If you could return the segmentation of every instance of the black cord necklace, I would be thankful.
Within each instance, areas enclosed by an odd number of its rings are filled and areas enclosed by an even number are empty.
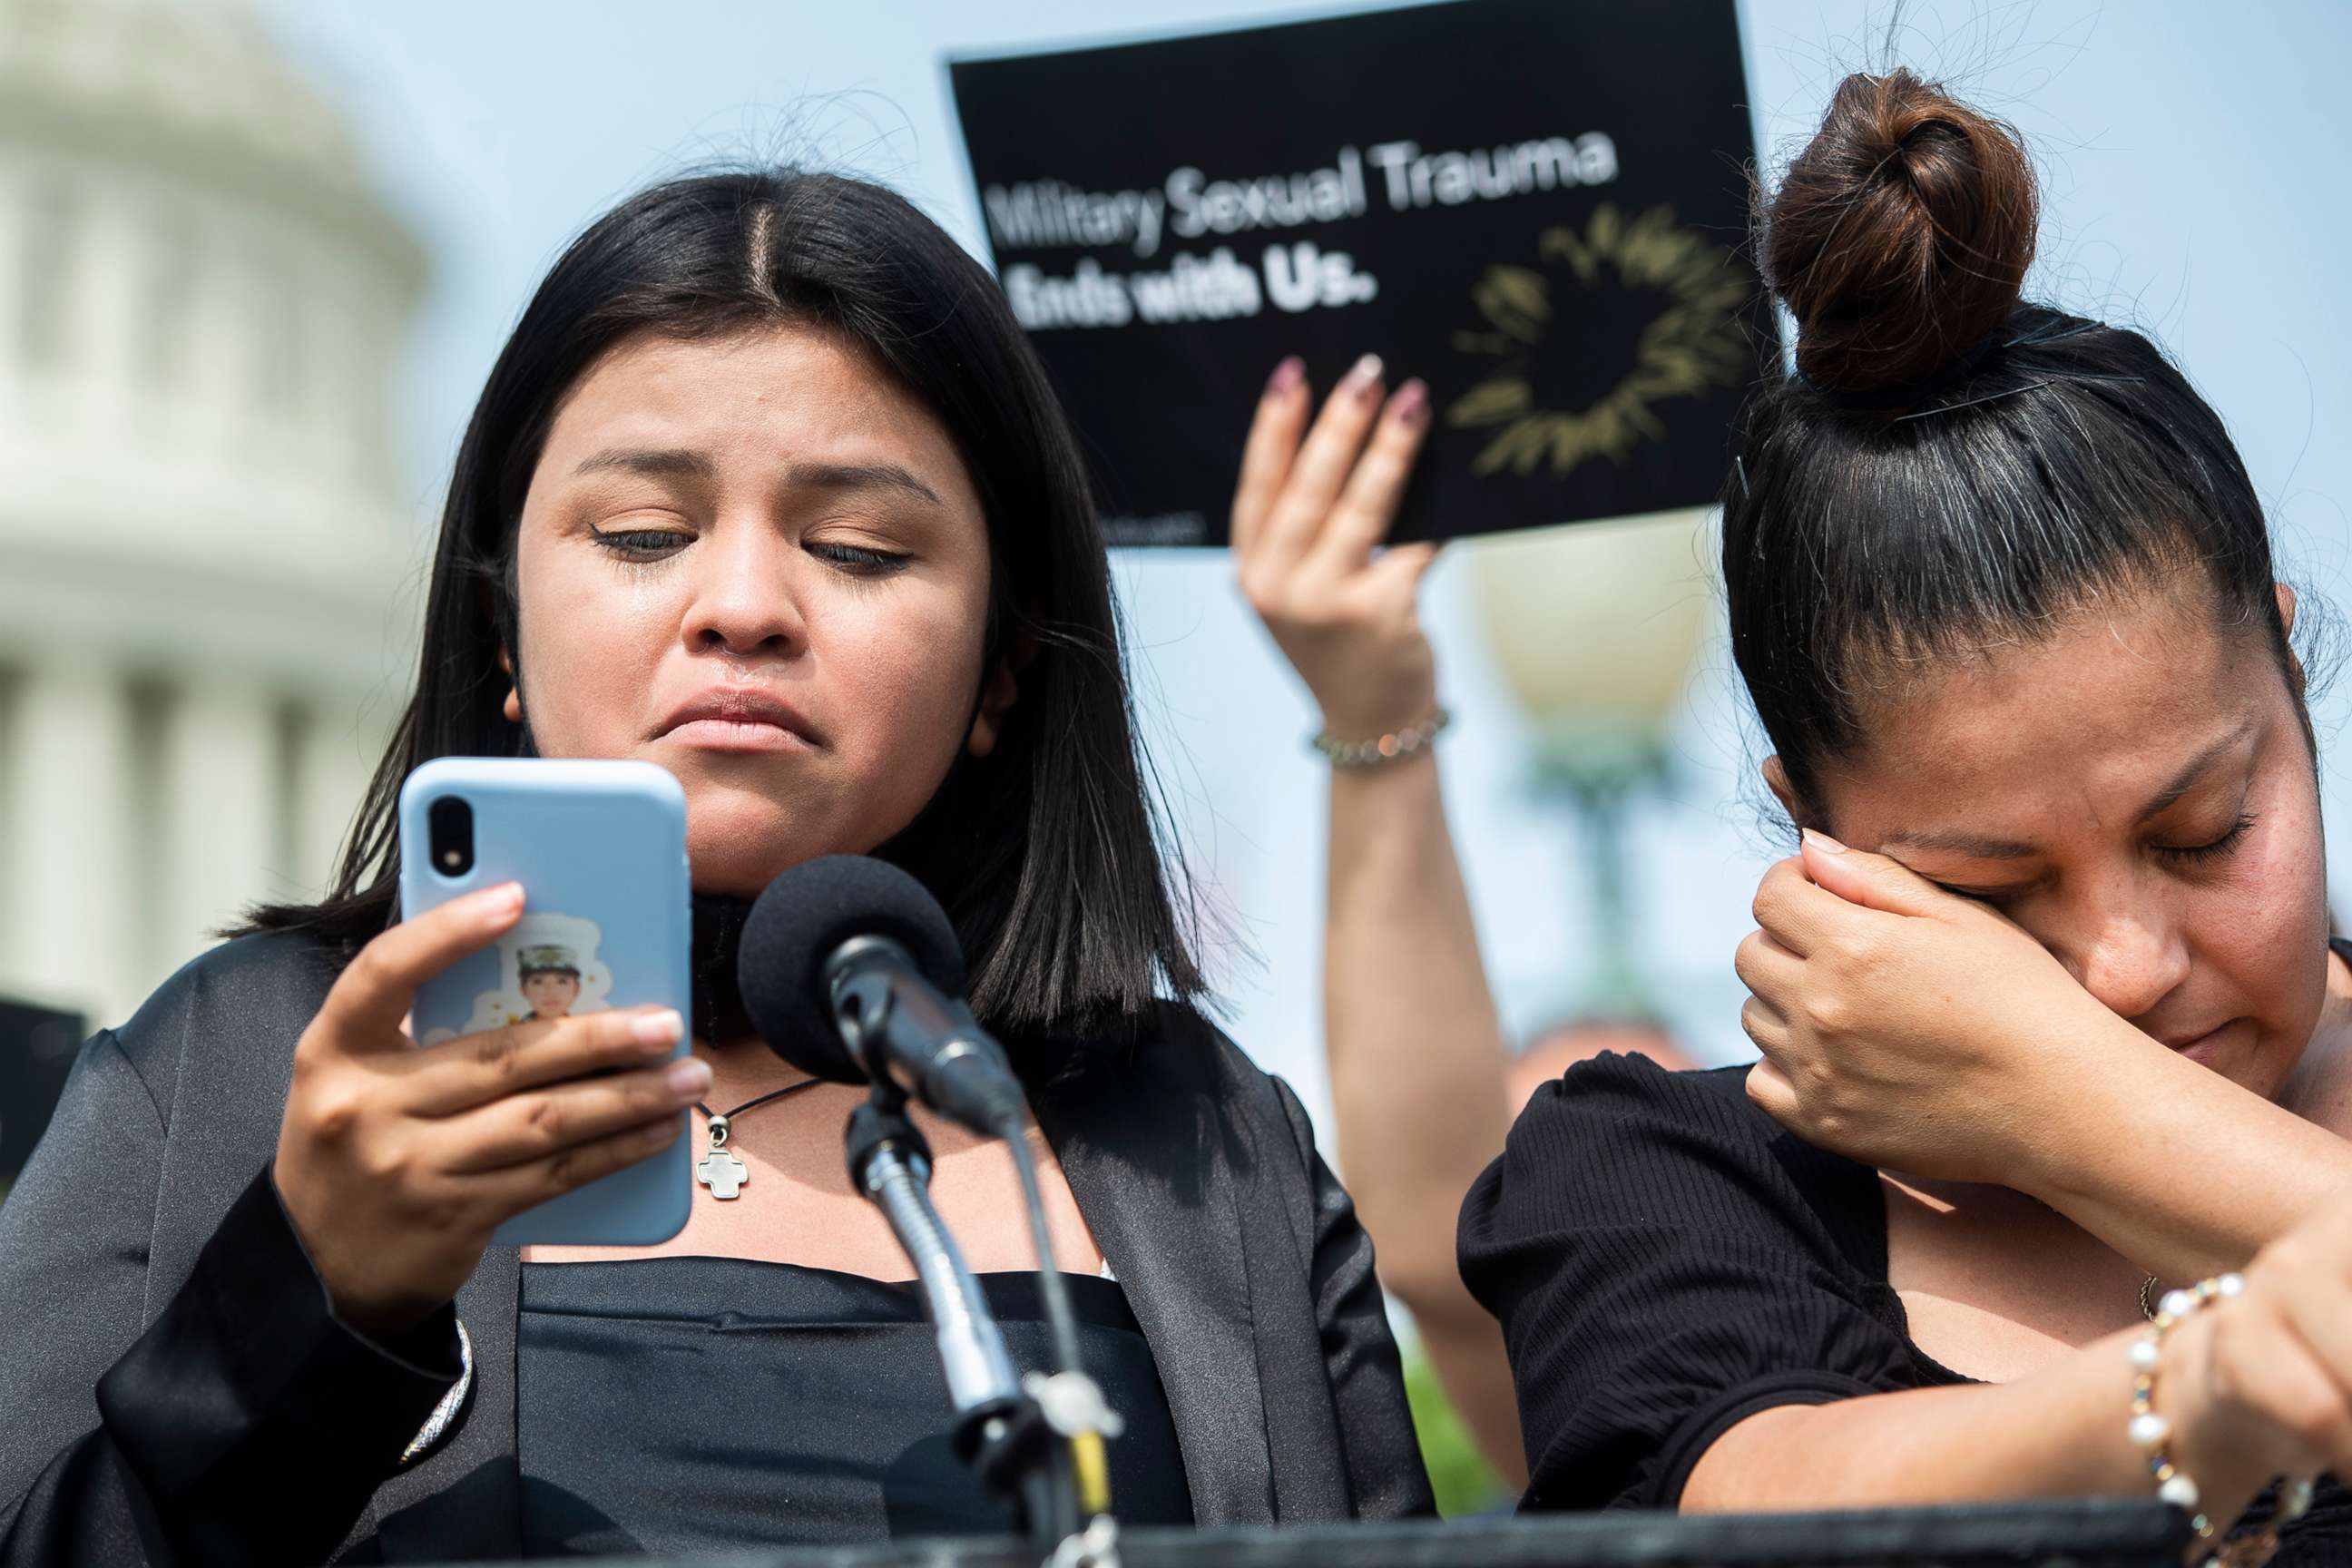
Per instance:
[[[738,949],[750,905],[740,898],[696,893],[692,900],[692,994],[695,1037],[709,1041],[732,1040],[756,1033],[741,1001],[735,976]],[[721,1113],[698,1101],[694,1105],[709,1121],[707,1152],[695,1167],[695,1179],[720,1201],[734,1201],[749,1179],[749,1167],[728,1148],[733,1119],[768,1103],[814,1087],[822,1080],[811,1078],[759,1097]]]
[[[708,1152],[694,1168],[697,1182],[709,1189],[713,1198],[728,1202],[738,1198],[749,1177],[749,1167],[729,1149],[732,1120],[750,1110],[814,1087],[824,1080],[811,1078],[764,1094],[724,1112],[714,1112],[708,1105],[697,1100],[694,1107],[709,1120]]]

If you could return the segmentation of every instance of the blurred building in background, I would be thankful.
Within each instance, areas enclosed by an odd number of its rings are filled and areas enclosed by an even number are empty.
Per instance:
[[[416,569],[415,532],[390,447],[393,376],[425,270],[420,244],[369,186],[339,118],[286,67],[243,0],[0,0],[0,992],[114,1023],[249,900],[316,891],[396,707],[408,630],[393,622]]]

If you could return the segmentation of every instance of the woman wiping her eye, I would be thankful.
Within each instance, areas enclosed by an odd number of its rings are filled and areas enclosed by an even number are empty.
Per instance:
[[[1624,1057],[1578,1067],[1534,1100],[1465,1207],[1460,1251],[1466,1281],[1503,1322],[1520,1399],[1534,1507],[1804,1508],[2068,1495],[2164,1496],[2247,1559],[2337,1563],[2352,1551],[2352,1498],[2321,1474],[2352,1463],[2352,972],[2330,942],[2315,745],[2292,593],[2277,580],[2263,510],[2219,417],[2140,334],[2020,301],[2035,237],[2036,193],[2015,135],[1907,74],[1849,78],[1768,209],[1760,253],[1799,329],[1795,375],[1760,390],[1736,432],[1722,548],[1733,650],[1773,752],[1764,773],[1804,839],[1763,881],[1738,963],[1758,1068],[1671,1075]]]

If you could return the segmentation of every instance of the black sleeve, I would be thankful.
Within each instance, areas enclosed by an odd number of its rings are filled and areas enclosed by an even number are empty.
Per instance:
[[[1698,1458],[1730,1426],[1762,1409],[1933,1384],[1901,1330],[1900,1307],[1885,1280],[1883,1201],[1875,1172],[1804,1145],[1745,1100],[1738,1070],[1670,1074],[1641,1057],[1601,1056],[1538,1091],[1512,1129],[1504,1155],[1483,1173],[1465,1200],[1460,1237],[1460,1266],[1471,1291],[1502,1321],[1532,1474],[1525,1508],[1675,1507]]]
[[[0,1564],[310,1563],[329,1559],[459,1373],[454,1318],[446,1310],[389,1345],[377,1346],[337,1321],[264,1170],[238,1198],[199,1255],[189,1278],[144,1330],[148,1249],[162,1163],[162,1120],[118,1043],[103,1033],[85,1047],[49,1129],[0,1213],[0,1409],[8,1413],[0,1458]]]
[[[1433,1514],[1435,1507],[1406,1398],[1400,1355],[1389,1326],[1370,1239],[1355,1217],[1351,1199],[1316,1149],[1310,1120],[1288,1084],[1274,1079],[1285,1114],[1310,1174],[1315,1231],[1309,1282],[1356,1517],[1383,1519]]]

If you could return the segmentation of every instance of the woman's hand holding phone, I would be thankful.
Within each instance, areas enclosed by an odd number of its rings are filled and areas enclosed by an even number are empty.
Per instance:
[[[500,1222],[664,1149],[679,1134],[678,1111],[708,1092],[709,1068],[691,1056],[670,1060],[685,1025],[669,1008],[614,1009],[549,1022],[530,1021],[418,1047],[403,1027],[418,986],[453,963],[493,942],[521,916],[525,892],[513,883],[448,901],[393,927],[366,945],[345,969],[299,1042],[272,1173],[282,1203],[342,1320],[379,1338],[413,1325],[451,1298],[475,1268]]]

